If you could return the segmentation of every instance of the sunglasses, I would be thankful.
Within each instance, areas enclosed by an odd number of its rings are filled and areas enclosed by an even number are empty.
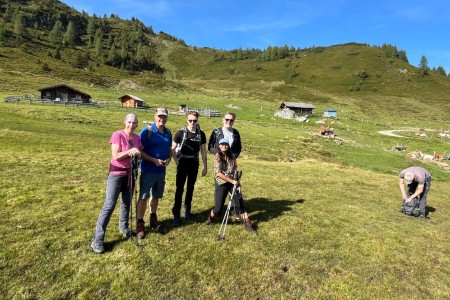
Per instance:
[[[231,122],[230,123],[234,122],[234,119],[223,119],[227,122]]]
[[[130,139],[129,138],[128,142],[131,148],[132,147],[134,146],[132,140]]]
[[[188,119],[188,122],[191,123],[197,123],[198,120],[196,119]]]

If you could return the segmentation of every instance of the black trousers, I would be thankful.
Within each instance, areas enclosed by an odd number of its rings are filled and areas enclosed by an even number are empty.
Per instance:
[[[222,185],[218,185],[215,181],[215,206],[213,210],[215,216],[220,215],[225,203],[228,193],[232,193],[233,189],[233,185],[228,182]],[[242,195],[237,189],[233,198],[233,202],[231,208],[236,210],[240,214],[245,213],[245,206]]]
[[[184,158],[180,158],[177,166],[176,181],[176,188],[174,205],[172,211],[173,215],[178,216],[180,215],[183,193],[185,184],[187,179],[185,199],[184,207],[187,212],[191,212],[191,205],[193,197],[194,188],[196,181],[198,173],[199,163],[196,158]]]

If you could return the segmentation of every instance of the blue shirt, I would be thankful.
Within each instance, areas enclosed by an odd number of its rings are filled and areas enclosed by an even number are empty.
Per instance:
[[[172,139],[171,132],[165,127],[162,134],[158,129],[154,123],[152,123],[150,129],[148,126],[142,129],[139,135],[141,139],[142,146],[144,147],[143,150],[146,154],[152,157],[159,159],[164,160],[168,159],[170,155],[170,151],[172,144]],[[156,166],[153,162],[142,160],[141,163],[141,170],[159,174],[165,172],[166,167],[160,167]],[[153,130],[150,139],[148,137],[149,130]]]

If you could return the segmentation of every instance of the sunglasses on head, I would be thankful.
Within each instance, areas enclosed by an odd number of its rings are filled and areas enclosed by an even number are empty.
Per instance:
[[[188,119],[188,122],[191,123],[197,123],[198,120],[196,119]]]
[[[234,122],[234,119],[223,119],[227,122]]]

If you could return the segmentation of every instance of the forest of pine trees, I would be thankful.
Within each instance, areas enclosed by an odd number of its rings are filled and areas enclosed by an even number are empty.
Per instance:
[[[85,12],[79,13],[59,2],[50,0],[14,1],[0,1],[0,46],[20,47],[24,44],[37,38],[44,39],[53,50],[53,58],[60,59],[67,49],[78,49],[77,53],[72,59],[71,63],[74,67],[85,68],[92,60],[115,67],[133,71],[152,70],[158,72],[163,72],[158,63],[158,53],[151,45],[148,36],[155,35],[151,27],[146,27],[142,22],[135,18],[124,21],[112,14],[109,18],[107,16],[99,17],[95,15],[90,16]],[[20,5],[23,1],[33,5]],[[171,40],[179,40],[172,37]],[[121,30],[117,29],[120,24]]]

